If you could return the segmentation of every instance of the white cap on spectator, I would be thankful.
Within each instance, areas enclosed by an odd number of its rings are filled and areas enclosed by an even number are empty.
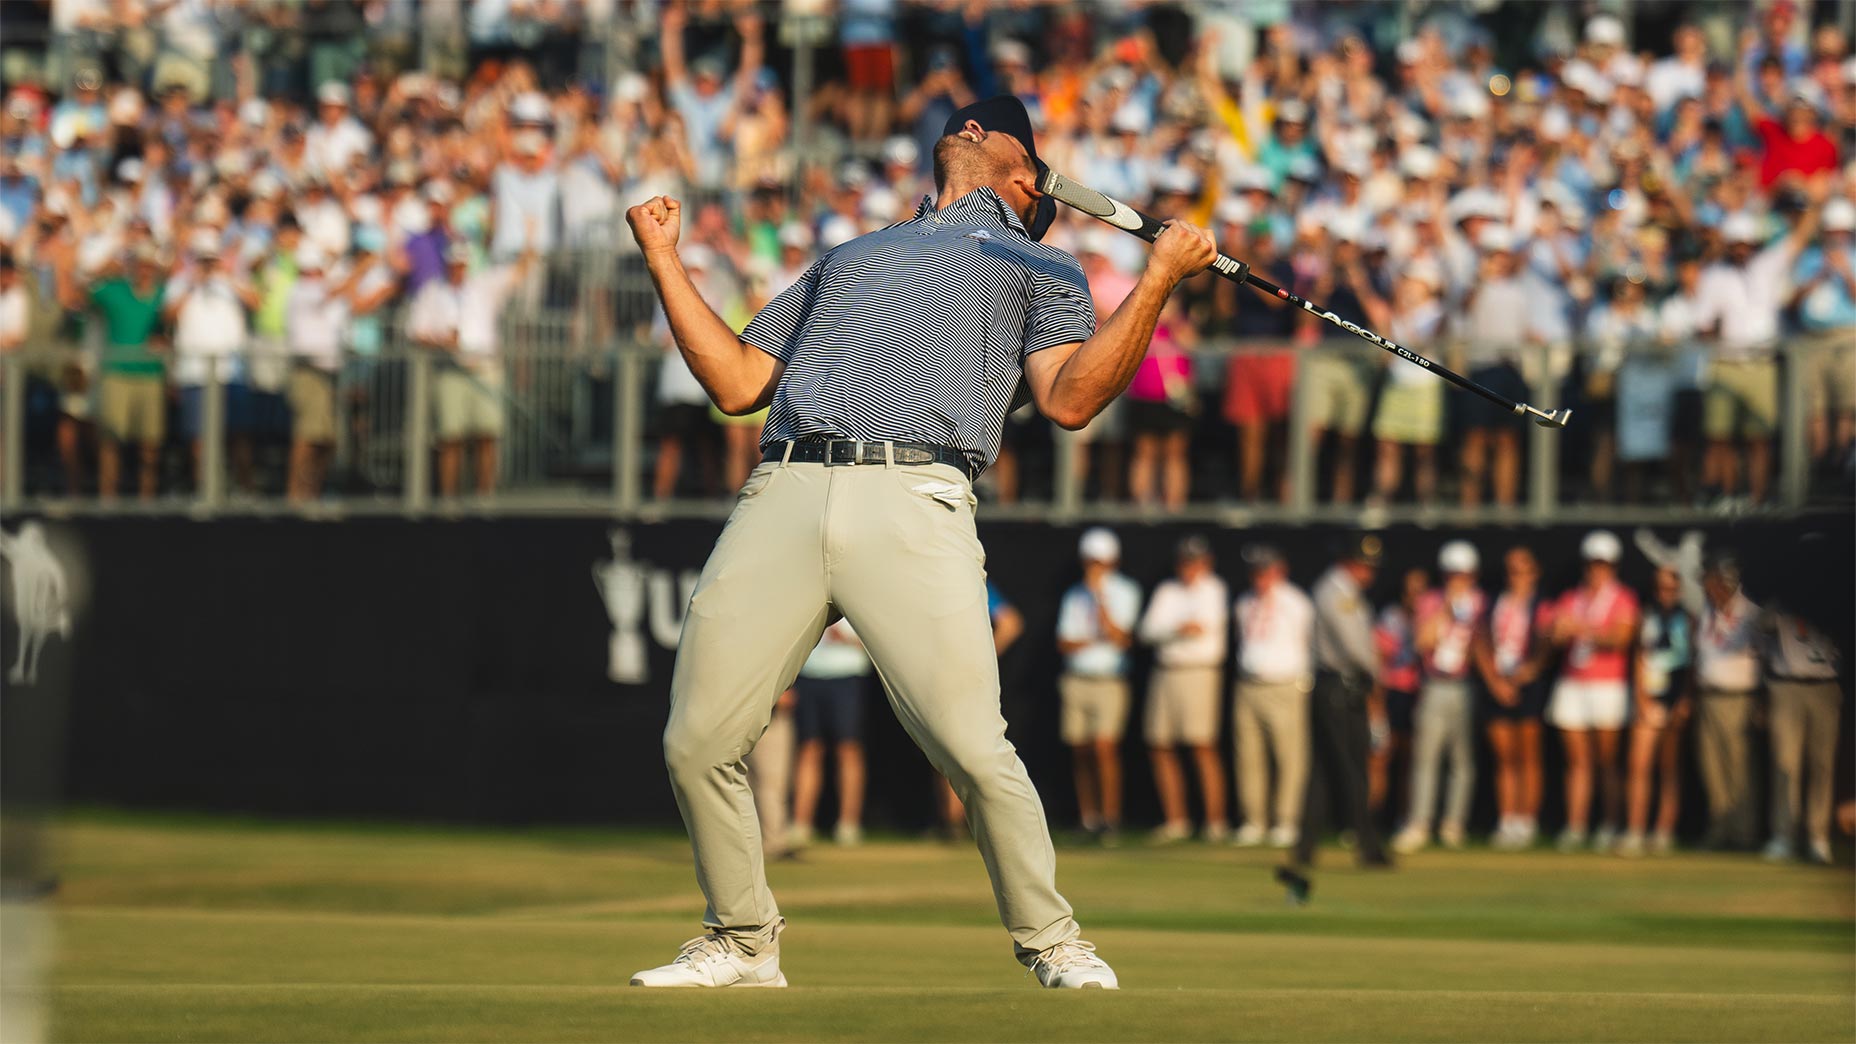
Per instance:
[[[1219,201],[1213,214],[1220,223],[1244,226],[1252,219],[1253,211],[1248,202],[1240,196],[1226,196]]]
[[[1845,198],[1833,198],[1824,205],[1821,217],[1821,227],[1824,232],[1847,232],[1856,231],[1856,204]]]
[[[810,229],[803,224],[796,222],[788,222],[780,228],[778,235],[779,241],[783,247],[790,247],[802,250],[809,250],[813,247],[815,239]]]
[[[1109,258],[1113,256],[1115,245],[1114,236],[1104,228],[1092,228],[1083,229],[1077,240],[1077,253],[1094,255]]]
[[[1594,530],[1583,539],[1581,546],[1581,557],[1588,561],[1600,561],[1610,563],[1614,565],[1620,561],[1622,552],[1622,543],[1615,534],[1607,530]]]
[[[1585,40],[1592,45],[1620,47],[1625,44],[1625,27],[1619,19],[1609,14],[1598,14],[1588,21],[1585,30]]]
[[[1509,253],[1514,251],[1516,247],[1515,238],[1511,230],[1505,226],[1498,223],[1492,223],[1482,229],[1478,237],[1477,247],[1485,253]]]
[[[900,198],[889,188],[879,185],[866,191],[861,203],[861,211],[866,219],[878,220],[886,224],[893,222],[900,208]]]
[[[1479,555],[1474,545],[1464,540],[1454,540],[1445,544],[1440,550],[1438,560],[1438,567],[1444,574],[1457,573],[1475,573],[1479,567]]]
[[[1573,59],[1563,64],[1560,73],[1560,80],[1565,88],[1585,92],[1593,80],[1600,78],[1598,71],[1593,65],[1581,59]]]
[[[1452,113],[1460,119],[1478,120],[1487,116],[1491,106],[1487,95],[1480,88],[1460,91],[1453,100]]]
[[[1561,107],[1555,106],[1545,110],[1536,123],[1536,133],[1541,139],[1549,141],[1558,141],[1565,138],[1572,131],[1572,124],[1569,114]]]
[[[1396,49],[1396,57],[1400,64],[1414,64],[1422,57],[1423,47],[1417,40],[1408,38],[1402,41]]]
[[[546,98],[537,92],[525,92],[514,98],[509,107],[509,117],[512,123],[530,125],[542,125],[548,123],[551,117],[551,109]]]
[[[1168,166],[1160,171],[1155,180],[1161,193],[1171,193],[1194,194],[1198,189],[1198,178],[1191,170],[1180,166]]]
[[[1437,175],[1439,164],[1438,154],[1430,147],[1420,145],[1405,149],[1400,158],[1400,168],[1405,177],[1427,180]]]
[[[253,127],[261,127],[268,121],[270,110],[269,105],[264,99],[255,97],[245,100],[239,107],[238,113],[241,121],[246,124]]]
[[[1723,240],[1728,243],[1742,243],[1755,244],[1761,241],[1758,223],[1752,215],[1742,211],[1737,211],[1725,217],[1720,227]]]
[[[613,97],[617,100],[625,102],[640,102],[648,95],[649,83],[643,75],[634,71],[627,71],[619,76],[613,85]]]
[[[1329,231],[1336,242],[1360,243],[1366,231],[1364,220],[1354,213],[1340,212],[1332,215],[1327,222]]]
[[[1585,88],[1585,92],[1588,102],[1601,105],[1611,103],[1615,94],[1615,90],[1610,80],[1603,76],[1594,76],[1587,81]]]
[[[1233,184],[1238,192],[1258,191],[1268,193],[1273,191],[1271,176],[1265,168],[1253,165],[1240,168],[1233,177]]]
[[[678,252],[680,260],[686,269],[707,271],[715,269],[717,256],[714,250],[702,244],[690,244],[680,248]]]
[[[1394,122],[1394,131],[1395,137],[1401,138],[1424,139],[1429,133],[1430,127],[1428,122],[1421,116],[1413,112],[1407,111],[1400,114]]]
[[[1371,172],[1370,160],[1364,155],[1356,152],[1346,154],[1338,165],[1338,170],[1344,175],[1358,179],[1365,179]]]
[[[913,167],[919,160],[920,156],[919,146],[912,138],[902,135],[895,135],[886,140],[883,147],[884,160],[889,165]]]
[[[298,248],[295,254],[295,262],[299,271],[321,271],[325,265],[324,255],[320,248],[306,240]]]
[[[1115,562],[1119,560],[1121,547],[1119,539],[1114,532],[1104,527],[1092,527],[1082,535],[1079,545],[1079,555],[1084,561]]]
[[[1140,134],[1150,129],[1151,121],[1138,103],[1130,101],[1119,107],[1113,116],[1112,129],[1115,133],[1127,133]]]
[[[432,181],[426,185],[424,195],[429,202],[437,203],[442,205],[450,203],[454,196],[453,184],[447,179],[439,178]]]
[[[218,236],[208,229],[198,229],[190,236],[188,250],[197,257],[206,258],[216,258],[220,256],[220,245]]]
[[[1410,262],[1405,269],[1406,277],[1425,284],[1435,289],[1440,289],[1443,285],[1443,272],[1435,261],[1427,257],[1422,257]]]
[[[350,91],[346,85],[337,81],[332,80],[321,83],[317,91],[317,98],[320,105],[336,105],[346,107],[350,100]]]
[[[143,180],[145,169],[142,159],[130,157],[118,162],[115,173],[118,180],[127,183],[139,183]]]
[[[820,229],[819,242],[822,249],[829,250],[860,235],[862,230],[850,219],[842,215],[834,214],[825,221]]]
[[[840,167],[838,179],[840,186],[849,189],[862,190],[870,181],[870,175],[868,170],[862,162],[854,160],[848,160]]]
[[[1311,156],[1304,154],[1297,154],[1292,157],[1287,167],[1286,174],[1288,179],[1312,185],[1320,180],[1320,164]]]
[[[1280,122],[1300,124],[1305,124],[1308,119],[1307,105],[1298,98],[1291,97],[1285,99],[1277,106],[1276,117]]]
[[[108,115],[111,123],[118,125],[131,125],[139,122],[144,109],[143,100],[139,92],[134,87],[125,87],[117,90],[112,94],[108,107]]]

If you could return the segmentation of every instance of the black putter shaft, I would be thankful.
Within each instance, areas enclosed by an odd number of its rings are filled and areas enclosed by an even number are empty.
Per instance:
[[[1464,389],[1477,394],[1518,416],[1527,418],[1544,427],[1564,428],[1570,417],[1571,409],[1545,410],[1510,399],[1365,328],[1351,322],[1255,275],[1247,264],[1220,252],[1210,268],[1230,280],[1251,286],[1258,291],[1297,306]],[[1156,240],[1164,226],[1159,220],[1048,169],[1039,179],[1039,190],[1070,206],[1152,243]]]

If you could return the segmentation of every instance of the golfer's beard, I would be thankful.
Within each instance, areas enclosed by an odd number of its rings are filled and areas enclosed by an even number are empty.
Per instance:
[[[1017,171],[1012,164],[1001,161],[984,149],[981,144],[957,135],[948,135],[938,140],[933,153],[933,167],[937,194],[952,181],[977,187],[990,187],[1003,199],[1013,176]],[[1023,213],[1017,213],[1020,220],[1029,225],[1031,217]]]

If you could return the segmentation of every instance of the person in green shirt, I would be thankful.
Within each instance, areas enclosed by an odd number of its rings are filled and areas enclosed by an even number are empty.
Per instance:
[[[126,274],[109,274],[88,287],[89,304],[103,322],[105,336],[101,367],[99,428],[101,439],[98,472],[101,498],[114,500],[120,480],[122,443],[135,442],[140,450],[139,495],[149,501],[157,491],[159,453],[166,435],[166,346],[161,339],[161,319],[166,286],[154,248],[142,247],[129,257]]]

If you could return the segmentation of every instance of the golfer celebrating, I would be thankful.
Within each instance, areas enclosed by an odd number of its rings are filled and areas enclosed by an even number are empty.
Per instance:
[[[664,746],[672,786],[692,840],[708,932],[686,944],[672,963],[634,975],[632,985],[657,987],[784,986],[777,943],[784,924],[765,879],[756,814],[742,762],[769,722],[771,709],[829,623],[842,614],[861,635],[903,726],[962,799],[1018,958],[1048,987],[1117,988],[1115,973],[1092,951],[1055,884],[1054,852],[1039,797],[1004,730],[971,482],[998,452],[1002,421],[1023,381],[1043,415],[1068,429],[1080,428],[1124,389],[1144,356],[1163,303],[1178,282],[1206,268],[1217,254],[1210,234],[1178,221],[1163,232],[1133,293],[1098,330],[1082,269],[1068,253],[1039,243],[1056,209],[1034,187],[1041,169],[1025,108],[1013,97],[997,97],[955,112],[934,151],[937,200],[923,200],[915,218],[845,243],[826,253],[736,335],[704,302],[677,258],[681,204],[660,196],[627,211],[681,354],[717,407],[736,416],[771,406],[763,437],[763,462],[748,478],[691,599],[679,646]]]

